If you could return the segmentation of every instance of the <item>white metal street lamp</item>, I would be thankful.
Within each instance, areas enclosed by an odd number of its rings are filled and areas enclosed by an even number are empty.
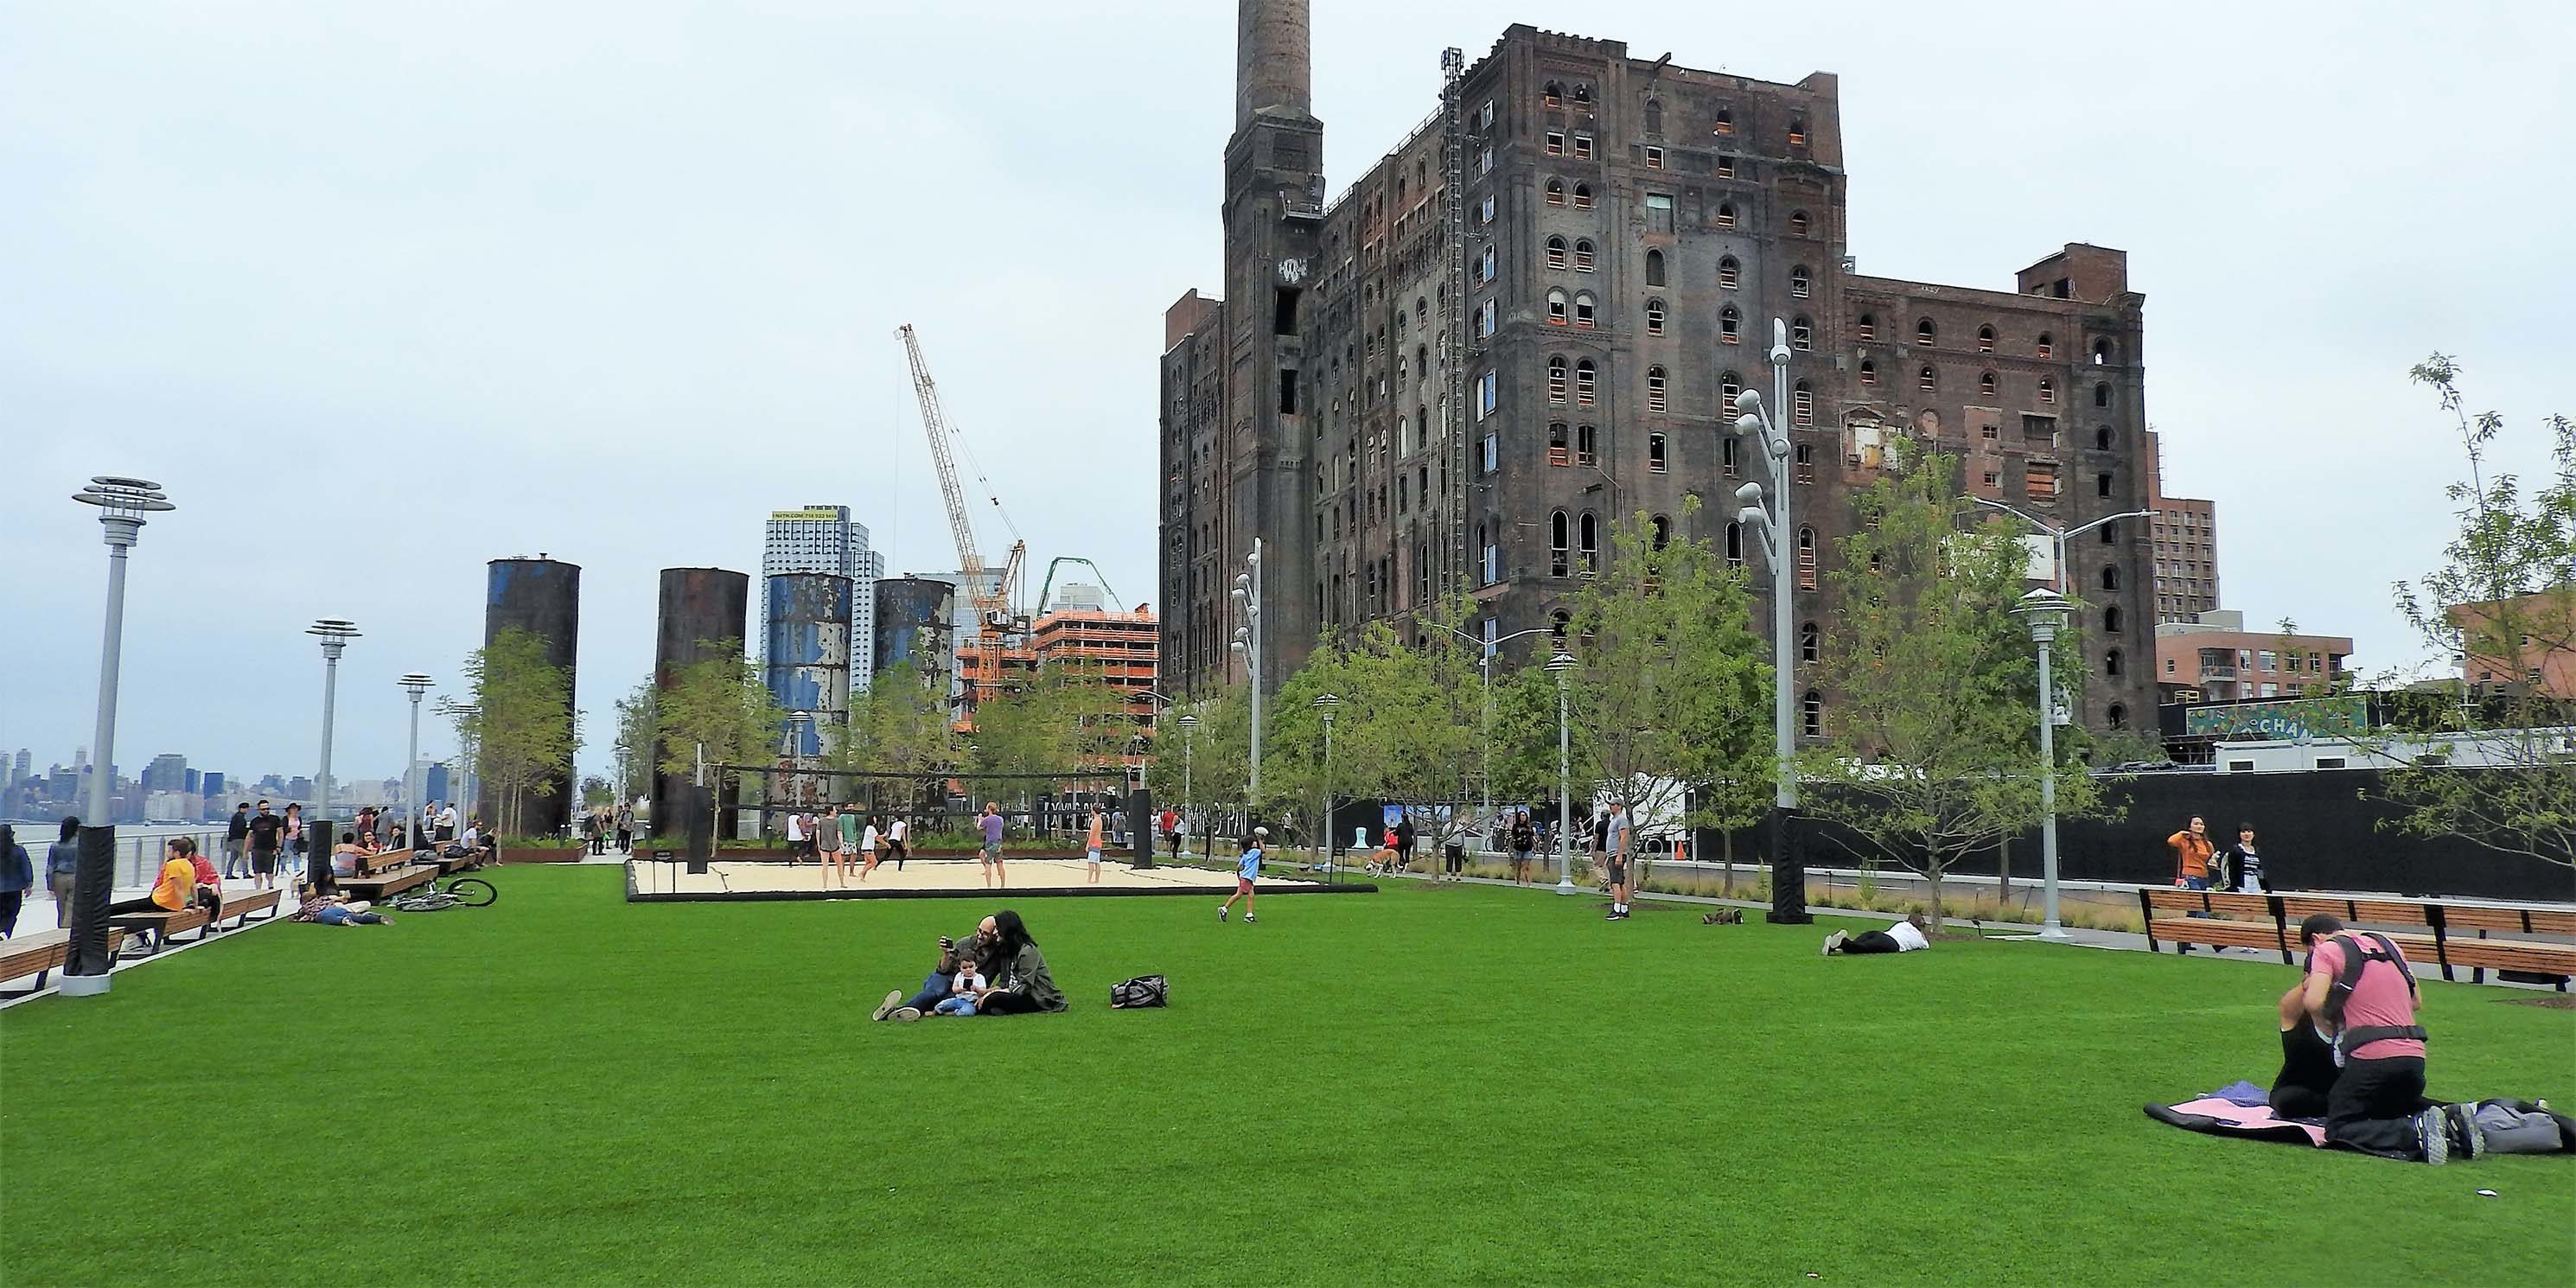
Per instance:
[[[1261,539],[1256,537],[1242,572],[1237,573],[1231,593],[1243,622],[1233,630],[1231,650],[1244,658],[1250,689],[1250,743],[1248,763],[1247,810],[1259,810],[1264,704],[1264,680]]]
[[[417,760],[418,733],[421,701],[433,681],[429,675],[415,672],[400,676],[397,683],[408,695],[410,708],[409,738],[403,785],[402,815],[405,830],[411,832],[413,841],[417,841],[418,813],[420,808]]]
[[[1176,722],[1182,729],[1184,740],[1184,806],[1181,819],[1180,856],[1186,863],[1189,856],[1189,843],[1193,828],[1191,817],[1194,810],[1193,760],[1195,727],[1200,722],[1195,714],[1185,713],[1176,718]]]
[[[121,663],[121,646],[128,552],[138,541],[145,514],[167,512],[176,508],[156,482],[117,476],[96,476],[72,499],[98,508],[109,565],[100,675],[93,742],[96,749],[74,884],[72,932],[59,992],[66,996],[98,995],[109,991],[106,913],[113,876],[114,825],[111,810],[115,759],[113,749]]]
[[[2053,729],[2056,722],[2057,701],[2051,671],[2051,644],[2067,622],[2073,604],[2064,596],[2045,589],[2036,589],[2021,598],[2012,611],[2024,618],[2037,648],[2043,863],[2043,924],[2039,938],[2066,939],[2059,915],[2059,864],[2054,777]]]
[[[1482,689],[1481,742],[1479,765],[1482,794],[1481,828],[1491,828],[1494,816],[1491,783],[1491,730],[1493,711],[1491,697],[1491,670],[1501,644],[1527,636],[1546,632],[1549,628],[1532,628],[1494,639],[1487,639],[1441,623],[1440,628],[1480,646],[1479,668]]]
[[[1557,686],[1559,737],[1559,803],[1557,837],[1560,865],[1560,880],[1556,889],[1560,895],[1576,894],[1577,890],[1571,879],[1571,837],[1574,824],[1570,806],[1570,741],[1568,719],[1568,698],[1571,673],[1578,663],[1572,654],[1560,648],[1544,665],[1544,669],[1555,677]]]
[[[2122,519],[2133,518],[2151,519],[2155,512],[2149,508],[2103,516],[2072,528],[2061,528],[2040,517],[2003,502],[1982,497],[1971,497],[1977,506],[2015,516],[2052,541],[2053,550],[2053,579],[2056,592],[2062,597],[2072,593],[2067,574],[2067,545],[2072,538]]]
[[[1322,780],[1322,815],[1318,832],[1321,861],[1329,878],[1332,871],[1332,785],[1331,768],[1335,715],[1343,700],[1329,691],[1315,699],[1312,705],[1322,714],[1324,745]]]
[[[326,817],[332,807],[332,779],[331,768],[335,713],[337,664],[349,640],[361,635],[349,619],[317,619],[305,632],[318,638],[326,663],[326,674],[318,776],[316,784],[317,810]]]
[[[1805,872],[1796,834],[1797,780],[1794,761],[1795,657],[1793,640],[1795,535],[1792,526],[1792,444],[1777,417],[1790,405],[1787,370],[1790,357],[1785,323],[1775,317],[1769,359],[1774,371],[1775,400],[1767,415],[1759,392],[1748,388],[1737,394],[1735,431],[1755,445],[1769,483],[1767,509],[1763,482],[1748,482],[1737,489],[1739,524],[1756,532],[1771,567],[1774,664],[1775,801],[1767,822],[1773,886],[1772,907],[1765,919],[1776,923],[1803,924],[1813,920],[1805,905]]]

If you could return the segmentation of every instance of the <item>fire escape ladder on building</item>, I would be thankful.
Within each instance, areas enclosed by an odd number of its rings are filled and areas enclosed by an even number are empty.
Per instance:
[[[1447,502],[1447,574],[1441,581],[1444,593],[1467,589],[1467,497],[1470,474],[1467,391],[1469,358],[1479,350],[1468,328],[1469,257],[1465,221],[1464,171],[1467,140],[1463,93],[1463,51],[1453,46],[1442,52],[1444,127],[1444,229],[1448,239],[1449,279],[1442,342],[1447,408],[1443,426],[1448,457]]]

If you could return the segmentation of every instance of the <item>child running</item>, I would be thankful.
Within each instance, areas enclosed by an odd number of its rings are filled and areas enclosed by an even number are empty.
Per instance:
[[[1267,827],[1256,827],[1252,836],[1245,838],[1238,863],[1236,892],[1220,905],[1220,923],[1225,922],[1236,898],[1243,899],[1246,911],[1245,924],[1254,924],[1253,900],[1268,831]]]

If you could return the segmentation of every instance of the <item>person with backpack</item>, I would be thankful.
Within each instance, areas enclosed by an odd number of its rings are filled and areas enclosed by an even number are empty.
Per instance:
[[[2455,1146],[2470,1157],[2481,1151],[2479,1135],[2464,1118],[2426,1100],[2426,1030],[2418,1023],[2420,995],[2411,967],[2398,946],[2386,934],[2347,930],[2340,918],[2317,913],[2304,920],[2298,933],[2311,954],[2301,1001],[2341,1069],[2327,1093],[2326,1143],[2363,1152],[2438,1165],[2446,1162]]]

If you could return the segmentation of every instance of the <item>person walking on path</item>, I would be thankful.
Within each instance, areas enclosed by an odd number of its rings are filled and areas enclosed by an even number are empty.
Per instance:
[[[619,853],[630,852],[632,848],[634,816],[632,804],[621,801],[617,807],[615,816],[616,844]]]
[[[1631,892],[1630,852],[1631,831],[1625,803],[1614,803],[1604,819],[1601,829],[1603,851],[1610,881],[1613,905],[1606,920],[1623,920],[1630,915],[1629,899]]]
[[[248,820],[247,827],[251,869],[257,888],[265,890],[274,888],[284,844],[286,819],[271,812],[269,802],[261,799],[257,805],[257,813]]]
[[[222,876],[228,879],[250,875],[247,851],[248,822],[250,806],[246,801],[238,804],[228,824],[224,842]]]
[[[301,802],[288,804],[284,812],[281,827],[281,854],[288,857],[282,861],[291,862],[310,853],[319,854],[319,850],[309,846]]]
[[[1512,854],[1512,880],[1517,884],[1528,884],[1530,875],[1529,871],[1538,838],[1527,810],[1523,809],[1514,814],[1509,826],[1508,844]]]
[[[2166,842],[2176,859],[2176,887],[2203,892],[2210,889],[2208,865],[2215,848],[2207,835],[2205,820],[2200,816],[2192,816],[2185,829],[2169,836]]]
[[[987,887],[993,886],[998,881],[1003,888],[1007,888],[1007,879],[1003,864],[1003,841],[1005,822],[996,802],[988,801],[980,821],[983,840],[981,859]]]
[[[48,847],[46,861],[47,885],[55,904],[58,928],[68,928],[71,923],[76,874],[79,856],[77,837],[81,822],[76,816],[65,816],[60,823],[58,839]]]
[[[17,839],[14,825],[0,822],[0,939],[13,936],[28,890],[35,884],[35,874],[30,854]]]

